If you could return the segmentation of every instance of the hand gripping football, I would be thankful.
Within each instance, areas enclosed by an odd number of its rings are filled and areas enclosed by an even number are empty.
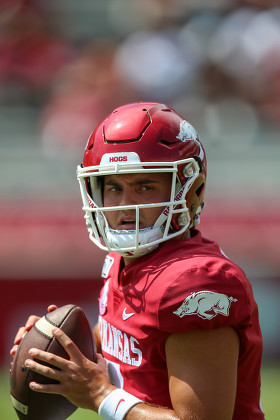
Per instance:
[[[66,333],[73,341],[84,355],[86,357],[91,360],[96,361],[96,349],[92,331],[87,318],[83,311],[80,307],[73,305],[65,305],[47,314],[34,324],[31,330],[25,334],[15,355],[11,364],[10,379],[10,391],[13,405],[20,420],[62,420],[67,418],[78,408],[62,396],[57,394],[45,394],[32,391],[29,387],[30,381],[35,381],[43,384],[52,383],[56,383],[56,381],[33,372],[24,366],[24,362],[29,356],[28,351],[33,347],[52,353],[69,360],[69,356],[51,332],[54,327],[58,327]]]

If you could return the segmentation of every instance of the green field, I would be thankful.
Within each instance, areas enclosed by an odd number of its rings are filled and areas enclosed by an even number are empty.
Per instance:
[[[280,365],[276,366],[265,366],[262,370],[262,406],[266,416],[266,420],[279,420],[280,416]],[[18,418],[12,407],[9,394],[9,379],[7,374],[2,373],[0,376],[0,420],[17,420]],[[79,409],[68,419],[75,420],[96,420],[101,418],[90,411]]]

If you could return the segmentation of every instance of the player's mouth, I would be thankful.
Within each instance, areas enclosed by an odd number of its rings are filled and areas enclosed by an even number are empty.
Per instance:
[[[135,230],[136,228],[136,220],[134,216],[124,216],[119,219],[119,220],[116,227],[117,230]],[[141,228],[141,223],[139,223],[139,228]]]
[[[126,219],[128,220],[124,220],[121,224],[118,224],[118,229],[121,230],[135,230],[136,228],[136,222],[133,220]]]

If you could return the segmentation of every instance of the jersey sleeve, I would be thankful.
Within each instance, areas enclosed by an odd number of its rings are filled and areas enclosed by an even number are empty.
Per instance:
[[[228,262],[218,260],[206,265],[202,264],[189,268],[180,273],[170,282],[163,295],[159,304],[158,318],[159,328],[168,333],[181,333],[201,329],[212,329],[230,326],[238,330],[244,326],[248,326],[253,308],[253,296],[251,287],[242,270]]]

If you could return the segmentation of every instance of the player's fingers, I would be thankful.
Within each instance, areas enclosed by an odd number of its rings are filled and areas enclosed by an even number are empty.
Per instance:
[[[22,339],[26,333],[28,331],[32,328],[35,323],[39,318],[38,316],[33,315],[29,317],[25,325],[25,326],[20,327],[16,334],[15,338],[13,343],[14,345],[10,351],[10,354],[13,355],[15,354]]]
[[[34,382],[30,382],[29,386],[33,391],[37,392],[46,393],[57,394],[61,394],[60,385],[61,384],[41,384]]]
[[[29,362],[33,362],[36,363],[39,359],[39,361],[47,363],[62,371],[67,369],[68,368],[69,360],[63,358],[54,354],[41,350],[34,348],[33,348],[29,350],[29,354],[33,359],[34,360],[28,359],[25,361],[25,365],[33,370],[33,366],[34,368],[35,364]]]
[[[19,344],[22,339],[22,338],[26,332],[26,328],[24,327],[20,327],[16,335],[14,340],[14,344]]]
[[[49,313],[50,312],[51,312],[58,308],[58,306],[54,304],[50,304],[52,305],[49,305],[47,309]]]
[[[27,331],[26,327],[21,327],[18,331],[16,335],[14,340],[14,344],[17,344],[18,345],[21,341],[24,336],[27,333],[28,329]]]
[[[80,361],[83,356],[79,349],[78,348],[75,344],[61,329],[57,328],[56,328],[52,330],[52,332],[54,336],[59,342],[68,354],[71,360],[75,360]]]
[[[16,335],[14,340],[14,344],[19,344],[23,337],[26,332],[30,330],[40,317],[33,315],[29,317],[25,325],[25,326],[20,327]]]
[[[11,349],[10,351],[10,355],[13,356],[14,356],[17,351],[19,346],[18,345],[14,345]]]
[[[25,330],[28,331],[32,328],[35,323],[41,318],[35,315],[30,315],[25,325]]]
[[[51,366],[46,366],[34,360],[28,359],[25,362],[25,366],[34,372],[35,372],[49,378],[59,381],[61,380],[63,376],[63,372],[60,371]]]

